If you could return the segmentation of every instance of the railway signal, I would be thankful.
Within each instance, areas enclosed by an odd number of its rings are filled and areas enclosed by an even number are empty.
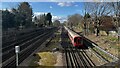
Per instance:
[[[18,54],[20,51],[20,47],[19,46],[15,46],[15,50],[16,56],[16,66],[18,66]]]

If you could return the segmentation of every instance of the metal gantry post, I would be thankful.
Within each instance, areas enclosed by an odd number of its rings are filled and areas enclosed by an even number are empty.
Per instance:
[[[18,66],[18,53],[16,53],[16,66]]]
[[[18,66],[19,62],[18,56],[19,58],[20,47],[19,46],[15,46],[15,50],[16,56],[16,66]]]

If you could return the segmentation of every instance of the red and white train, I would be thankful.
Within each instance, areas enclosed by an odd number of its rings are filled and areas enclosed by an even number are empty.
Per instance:
[[[74,32],[68,28],[64,26],[65,30],[66,30],[71,41],[73,45],[73,46],[78,47],[83,47],[83,37]]]

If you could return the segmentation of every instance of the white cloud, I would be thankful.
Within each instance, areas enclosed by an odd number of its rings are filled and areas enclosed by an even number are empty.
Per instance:
[[[52,21],[58,20],[62,23],[67,20],[66,18],[58,16],[53,16],[52,19]]]
[[[59,20],[62,18],[58,16],[52,16],[52,21]]]
[[[72,6],[73,4],[73,2],[59,2],[58,5],[62,7],[67,6]]]
[[[67,19],[65,18],[63,18],[59,21],[62,23],[65,21],[67,21]]]
[[[13,11],[11,9],[7,9],[10,13],[11,12]],[[0,9],[1,10],[5,11],[6,9]]]
[[[34,12],[34,15],[37,16],[43,14],[47,14],[47,12]]]
[[[51,13],[52,17],[52,21],[58,20],[62,23],[67,20],[65,17],[58,16],[54,15]],[[34,12],[34,16],[37,16],[43,14],[47,14],[49,12]],[[33,16],[33,18],[34,18],[34,17]]]
[[[54,7],[50,6],[50,10],[51,9]]]

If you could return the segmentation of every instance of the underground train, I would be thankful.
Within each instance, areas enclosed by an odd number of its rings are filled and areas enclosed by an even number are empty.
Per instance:
[[[74,32],[65,26],[64,25],[65,30],[66,30],[71,41],[74,47],[83,47],[83,37]]]

